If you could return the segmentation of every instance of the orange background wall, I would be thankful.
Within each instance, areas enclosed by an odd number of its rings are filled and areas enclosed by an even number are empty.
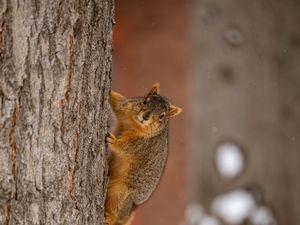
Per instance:
[[[187,169],[187,156],[185,131],[186,127],[185,109],[187,105],[187,66],[188,58],[187,35],[187,6],[186,1],[180,0],[164,0],[140,1],[136,0],[122,1],[116,1],[116,23],[114,31],[113,73],[112,86],[115,90],[127,96],[139,96],[145,94],[148,89],[156,82],[160,82],[161,86],[161,93],[169,98],[173,104],[180,106],[184,109],[183,113],[179,116],[172,119],[170,127],[170,135],[169,156],[165,172],[158,189],[155,192],[150,200],[136,210],[135,219],[133,225],[175,225],[180,223],[183,219],[183,215],[187,199],[187,181],[186,177]]]

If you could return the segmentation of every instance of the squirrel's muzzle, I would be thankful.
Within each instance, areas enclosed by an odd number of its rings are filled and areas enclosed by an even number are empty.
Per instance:
[[[149,112],[145,112],[142,117],[144,118],[142,119],[146,121],[150,119],[152,112],[153,111],[147,111]]]

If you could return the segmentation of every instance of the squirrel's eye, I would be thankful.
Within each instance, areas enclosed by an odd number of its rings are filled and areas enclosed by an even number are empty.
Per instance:
[[[148,101],[147,99],[143,101],[143,104],[146,105]]]
[[[162,113],[161,115],[160,113],[159,119],[160,119],[164,118],[165,114],[166,113]]]

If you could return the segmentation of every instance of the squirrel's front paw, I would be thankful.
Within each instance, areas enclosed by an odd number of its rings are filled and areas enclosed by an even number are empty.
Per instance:
[[[117,140],[117,139],[114,135],[109,132],[108,133],[106,137],[106,142],[109,144],[114,144]]]

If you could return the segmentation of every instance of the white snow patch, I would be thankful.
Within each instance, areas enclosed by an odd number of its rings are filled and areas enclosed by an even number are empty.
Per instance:
[[[205,216],[204,216],[200,224],[198,225],[220,225],[219,221],[214,217],[207,215]]]
[[[250,216],[250,220],[251,224],[256,225],[277,225],[277,223],[275,219],[273,214],[269,208],[265,206],[259,206],[261,207],[257,207],[255,210],[254,209]]]
[[[191,203],[186,209],[185,213],[185,217],[189,224],[194,225],[196,225],[200,224],[201,221],[204,214],[204,211],[200,204],[195,203]]]
[[[227,178],[233,178],[240,174],[244,168],[244,158],[239,147],[232,143],[223,143],[218,147],[216,155],[216,166],[219,173],[223,176]]]
[[[212,211],[226,222],[233,225],[238,224],[242,222],[248,217],[255,206],[255,202],[253,197],[250,193],[243,190],[236,190],[231,192],[218,196],[213,200],[212,205]]]

